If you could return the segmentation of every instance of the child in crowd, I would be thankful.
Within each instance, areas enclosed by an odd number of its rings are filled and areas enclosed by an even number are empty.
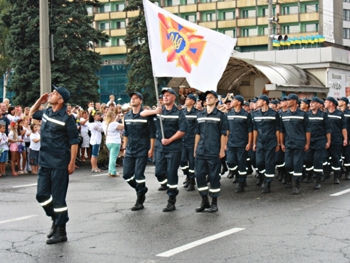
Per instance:
[[[88,117],[89,119],[87,112],[84,110],[83,110],[79,113],[81,113],[80,120],[80,128],[81,126],[80,132],[83,139],[81,146],[81,158],[82,162],[85,162],[86,155],[90,160],[90,138],[88,134],[88,128],[89,130],[88,123]]]
[[[101,121],[101,112],[93,110],[92,111],[89,116],[89,122],[88,126],[91,133],[90,143],[92,147],[91,154],[91,165],[92,169],[91,171],[92,173],[96,173],[101,172],[97,165],[97,160],[101,142],[102,140],[102,132],[103,130]]]
[[[5,124],[1,123],[0,124],[0,164],[0,177],[2,176],[6,176],[5,167],[8,157],[8,149],[9,151],[8,143],[8,139],[5,132],[6,129]]]
[[[27,158],[27,154],[24,139],[25,139],[26,131],[23,126],[24,125],[24,121],[21,119],[20,119],[17,121],[18,125],[18,137],[23,141],[18,145],[19,159],[18,161],[20,162],[19,167],[20,169],[18,173],[20,174],[24,174],[28,173],[26,169]]]
[[[38,172],[38,162],[39,152],[41,144],[40,143],[40,138],[41,140],[40,134],[38,131],[38,125],[34,124],[31,124],[31,128],[32,132],[30,135],[30,147],[29,145],[30,151],[29,156],[31,168],[32,168],[32,174],[37,174]]]
[[[29,162],[29,153],[30,139],[30,135],[32,132],[30,126],[30,121],[31,123],[30,117],[26,116],[23,119],[23,128],[25,131],[24,141],[25,145],[27,159],[26,166],[24,170],[28,171],[29,173],[31,172],[31,168]]]
[[[17,128],[18,130],[18,123],[16,122],[11,122],[10,127],[10,131],[8,136],[8,140],[10,144],[11,162],[12,175],[14,176],[18,176],[18,174],[16,171],[15,166],[17,163],[18,168],[20,168],[20,163],[18,149],[18,145],[23,141],[20,137],[19,139]]]

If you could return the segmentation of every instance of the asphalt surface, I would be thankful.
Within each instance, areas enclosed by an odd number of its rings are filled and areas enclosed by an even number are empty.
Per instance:
[[[109,178],[106,172],[99,174],[91,174],[88,164],[79,168],[70,178],[67,200],[70,219],[67,225],[68,242],[54,245],[46,245],[46,235],[52,223],[35,199],[36,187],[36,175],[11,176],[0,179],[0,262],[127,262],[147,263],[170,262],[335,262],[350,262],[350,192],[336,196],[331,195],[350,188],[350,181],[341,180],[341,185],[333,185],[331,179],[324,183],[319,191],[315,191],[312,184],[302,183],[300,196],[291,196],[291,189],[285,189],[283,185],[275,179],[272,184],[272,193],[265,195],[261,194],[261,187],[255,186],[255,177],[249,176],[245,193],[236,194],[231,180],[223,177],[221,181],[222,194],[218,201],[219,213],[196,213],[195,209],[201,201],[198,191],[188,192],[182,187],[183,178],[181,170],[179,184],[180,193],[177,199],[176,211],[169,213],[163,213],[167,198],[165,192],[157,192],[159,185],[154,176],[154,169],[152,165],[147,166],[146,174],[149,191],[147,195],[144,210],[133,213],[130,209],[136,201],[135,193],[122,178]]]

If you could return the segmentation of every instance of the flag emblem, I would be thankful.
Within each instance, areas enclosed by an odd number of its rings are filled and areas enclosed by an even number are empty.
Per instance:
[[[158,13],[159,24],[160,32],[161,37],[160,37],[162,52],[167,52],[167,62],[172,62],[176,61],[176,67],[182,67],[187,73],[191,73],[192,69],[192,65],[198,66],[205,48],[207,41],[203,40],[203,36],[195,34],[197,30],[189,27],[184,26],[169,17],[167,17],[161,13]]]

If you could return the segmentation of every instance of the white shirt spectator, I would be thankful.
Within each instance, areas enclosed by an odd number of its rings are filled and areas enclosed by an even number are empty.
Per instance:
[[[120,130],[117,130],[117,127],[121,124],[119,123],[114,121],[108,124],[110,125],[108,125],[104,122],[103,123],[103,129],[106,136],[106,144],[111,143],[113,143],[120,144],[121,142]],[[107,125],[108,127],[108,131],[107,129]]]
[[[91,133],[90,144],[93,145],[97,144],[101,144],[102,139],[102,135],[101,132],[103,131],[102,124],[101,122],[97,121],[96,121],[92,123],[88,123],[88,126]]]
[[[88,132],[89,128],[87,124],[89,123],[87,121],[83,126],[81,123],[81,129],[80,131],[82,136],[88,134]],[[80,122],[85,121],[85,120],[84,118],[80,118]]]
[[[30,136],[30,144],[29,148],[33,150],[38,151],[40,150],[41,145],[40,141],[36,142],[33,141],[33,139],[39,139],[41,138],[39,133],[37,132],[35,133],[31,133]]]

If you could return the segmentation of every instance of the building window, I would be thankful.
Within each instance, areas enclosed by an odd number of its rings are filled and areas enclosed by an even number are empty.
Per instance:
[[[106,4],[100,7],[100,13],[102,13],[111,12],[111,8],[110,4]]]
[[[235,12],[231,11],[227,12],[224,12],[223,15],[223,19],[226,20],[231,20],[235,19]]]
[[[299,25],[290,25],[286,26],[283,26],[283,33],[285,34],[298,33],[300,32],[300,28]]]
[[[93,8],[91,7],[87,7],[87,12],[88,14],[92,14],[93,12]]]
[[[125,21],[117,21],[116,24],[116,29],[124,29],[126,25]]]
[[[196,15],[194,14],[190,14],[192,15],[185,15],[185,19],[190,22],[195,23],[196,21]]]
[[[180,5],[180,0],[167,0],[166,2],[166,6],[173,6]]]
[[[223,31],[224,34],[233,38],[237,37],[236,36],[236,29],[229,29],[231,30],[227,30]]]
[[[125,4],[121,3],[119,4],[117,4],[116,7],[116,11],[123,11],[125,7]]]
[[[256,28],[253,28],[249,29],[242,29],[242,37],[250,37],[257,36],[258,34],[258,30]]]
[[[345,2],[350,3],[350,0],[343,0],[343,2]]]
[[[193,4],[197,3],[196,2],[195,0],[186,0],[186,5]]]
[[[350,28],[343,28],[343,38],[346,39],[350,39]]]
[[[350,21],[350,10],[348,9],[344,9],[343,12],[343,20],[348,21]]]
[[[263,30],[263,34],[264,36],[268,36],[269,35],[268,28],[269,27],[264,27]],[[273,27],[272,30],[272,34],[276,34],[276,27]]]
[[[305,12],[307,13],[311,13],[318,12],[318,4],[307,4],[309,5],[305,5]]]
[[[125,46],[125,43],[123,39],[120,38],[116,40],[116,45],[119,46]]]
[[[109,22],[101,22],[99,23],[99,27],[101,30],[105,30],[109,29]]]
[[[318,32],[318,23],[314,24],[306,24],[305,28],[305,32]]]
[[[269,16],[268,12],[268,8],[263,8],[262,11],[262,17],[268,17]],[[273,6],[272,12],[272,16],[275,16],[276,12],[276,8],[274,7]]]
[[[207,22],[212,21],[216,21],[216,14],[214,13],[207,13],[206,16],[206,20]]]
[[[298,6],[284,6],[282,10],[284,15],[297,14],[299,11]]]
[[[242,18],[249,18],[256,17],[256,11],[255,9],[253,10],[242,10]]]

